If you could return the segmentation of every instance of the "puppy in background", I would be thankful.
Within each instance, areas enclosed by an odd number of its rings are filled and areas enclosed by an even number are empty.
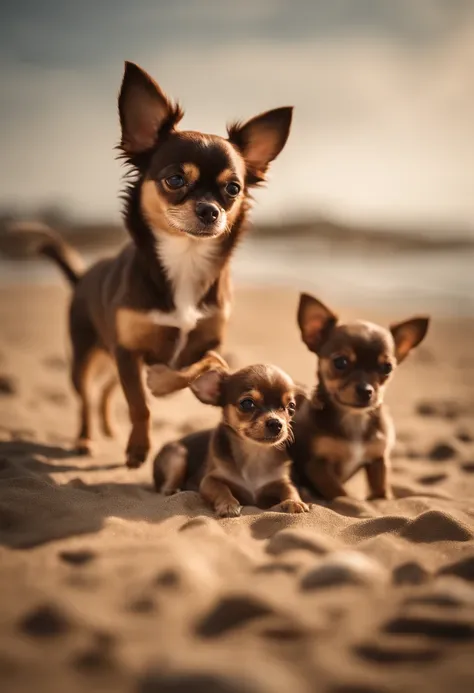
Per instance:
[[[231,374],[224,368],[212,368],[192,381],[189,386],[201,402],[222,408],[222,420],[214,430],[196,433],[164,446],[154,461],[154,482],[157,491],[169,495],[181,489],[198,490],[204,499],[212,506],[219,517],[239,517],[243,505],[251,505],[291,513],[307,512],[309,508],[301,499],[290,477],[291,462],[286,444],[292,439],[291,421],[296,410],[297,389],[289,376],[277,367],[268,365],[253,365]],[[155,381],[161,394],[162,373],[151,367],[148,378],[148,384],[153,394]],[[182,373],[183,384],[189,374]],[[176,378],[176,372],[171,377]]]
[[[396,368],[424,338],[429,327],[429,317],[416,317],[391,325],[389,329],[367,322],[340,323],[337,316],[318,300],[307,294],[301,294],[298,312],[298,322],[302,338],[308,349],[318,356],[318,384],[311,399],[306,401],[296,414],[294,425],[295,441],[290,450],[298,479],[302,486],[329,500],[347,495],[343,484],[364,466],[370,491],[370,499],[391,497],[388,476],[390,465],[390,453],[395,440],[394,424],[383,401],[386,388]]]

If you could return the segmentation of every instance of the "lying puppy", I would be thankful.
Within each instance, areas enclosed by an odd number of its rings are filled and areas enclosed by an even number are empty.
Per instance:
[[[319,358],[317,387],[311,400],[305,402],[296,414],[294,425],[295,442],[290,451],[295,464],[295,471],[302,486],[316,492],[328,500],[347,495],[342,484],[364,465],[372,499],[389,497],[390,490],[387,478],[390,464],[390,452],[395,440],[393,421],[383,403],[385,389],[396,367],[425,337],[430,321],[425,317],[416,317],[390,326],[389,330],[368,322],[339,323],[336,315],[315,298],[303,293],[300,298],[298,321],[304,343]]]
[[[254,365],[230,374],[223,369],[212,369],[201,375],[191,383],[191,389],[201,402],[222,407],[222,421],[214,430],[196,433],[164,446],[154,461],[154,479],[156,490],[169,495],[181,489],[199,489],[202,496],[214,509],[219,517],[235,517],[239,515],[244,504],[291,513],[307,512],[309,508],[301,499],[290,478],[291,464],[286,444],[292,438],[291,421],[296,409],[296,388],[290,377],[274,366]],[[153,393],[154,369],[151,368],[148,383]]]
[[[124,216],[132,241],[117,257],[100,261],[85,273],[68,246],[54,234],[46,233],[38,241],[38,251],[55,259],[75,288],[68,317],[72,347],[72,383],[80,399],[81,409],[77,447],[80,452],[90,452],[91,424],[89,377],[92,360],[98,351],[108,352],[116,363],[118,373],[105,386],[100,403],[104,433],[110,433],[108,418],[109,401],[116,384],[120,382],[127,401],[132,428],[127,445],[127,466],[136,467],[143,463],[149,452],[149,411],[141,378],[141,363],[163,363],[179,369],[207,358],[209,351],[220,347],[230,310],[229,260],[243,231],[249,205],[249,189],[264,181],[269,164],[282,150],[289,134],[292,108],[281,108],[266,112],[244,123],[230,126],[227,138],[177,129],[183,113],[163,92],[147,73],[133,63],[126,63],[118,104],[121,127],[121,155],[133,173],[124,192],[125,205]]]

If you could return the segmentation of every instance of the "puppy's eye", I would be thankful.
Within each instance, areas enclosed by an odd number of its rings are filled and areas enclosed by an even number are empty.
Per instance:
[[[347,357],[343,356],[338,356],[333,359],[333,364],[336,369],[336,370],[343,371],[347,368],[349,364],[349,360]]]
[[[240,192],[241,188],[239,184],[235,182],[230,182],[225,186],[225,190],[227,194],[231,197],[236,197]]]
[[[248,413],[254,410],[256,406],[254,401],[250,398],[246,398],[242,400],[241,400],[239,404],[241,411]]]
[[[170,189],[175,190],[182,188],[185,184],[185,180],[183,176],[179,174],[175,174],[165,179],[165,183]]]
[[[294,402],[290,402],[287,406],[287,409],[291,417],[292,416],[293,416],[296,410],[296,405]]]
[[[379,365],[379,372],[384,375],[388,375],[392,372],[393,368],[392,364],[388,362],[386,362]]]

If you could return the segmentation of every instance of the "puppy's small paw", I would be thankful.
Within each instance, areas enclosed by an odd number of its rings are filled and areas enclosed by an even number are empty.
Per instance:
[[[223,502],[216,505],[216,512],[219,517],[239,517],[241,513],[242,506],[236,502],[232,503],[227,502]]]
[[[300,513],[309,512],[310,508],[307,504],[301,501],[289,500],[285,500],[280,503],[271,509],[275,511],[295,514]]]

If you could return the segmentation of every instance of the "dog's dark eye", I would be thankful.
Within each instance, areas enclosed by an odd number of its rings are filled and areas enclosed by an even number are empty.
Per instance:
[[[380,373],[384,375],[388,375],[392,372],[393,368],[392,364],[388,362],[386,362],[379,365],[379,369]]]
[[[240,185],[238,183],[234,182],[230,182],[225,186],[225,190],[227,194],[231,197],[236,197],[239,193],[241,189]]]
[[[296,405],[294,402],[290,402],[287,406],[288,411],[291,416],[293,416],[296,410]]]
[[[349,361],[347,357],[343,356],[338,356],[333,359],[333,364],[336,369],[340,371],[344,371],[348,366],[349,365]]]
[[[240,410],[247,413],[253,411],[256,406],[254,401],[250,398],[246,398],[242,400],[241,400],[239,404]]]
[[[183,176],[179,174],[175,174],[165,179],[165,181],[167,185],[170,189],[176,190],[183,187],[185,184],[185,180]]]

